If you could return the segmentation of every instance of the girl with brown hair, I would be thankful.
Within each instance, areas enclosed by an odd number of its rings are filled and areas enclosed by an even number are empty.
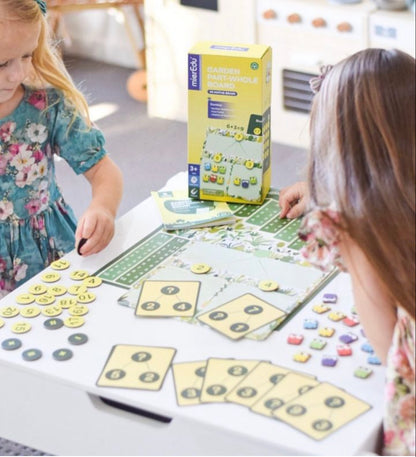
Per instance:
[[[397,50],[366,49],[351,56],[331,68],[327,67],[322,75],[312,81],[311,85],[315,93],[311,115],[311,141],[307,182],[300,182],[282,190],[280,197],[281,217],[296,217],[306,212],[299,235],[307,242],[303,252],[308,260],[322,268],[334,264],[350,272],[356,308],[367,336],[379,357],[387,367],[386,398],[384,424],[384,455],[415,455],[415,163],[415,58]]]

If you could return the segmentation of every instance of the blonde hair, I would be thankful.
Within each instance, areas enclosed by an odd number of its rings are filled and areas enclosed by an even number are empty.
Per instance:
[[[415,59],[403,52],[397,50],[367,49],[355,54],[334,66],[324,79],[320,89],[314,100],[311,115],[311,147],[309,165],[309,185],[312,205],[326,205],[334,202],[342,216],[342,228],[361,248],[378,275],[390,300],[404,308],[413,316],[415,312],[415,75]]]
[[[40,88],[51,86],[61,90],[66,100],[74,107],[75,111],[74,115],[79,114],[84,118],[88,126],[92,126],[89,115],[88,105],[84,96],[76,87],[71,77],[66,69],[63,61],[57,49],[52,44],[52,38],[49,26],[47,20],[43,14],[39,5],[35,0],[0,0],[0,6],[2,19],[8,21],[22,21],[26,23],[40,23],[40,33],[38,45],[33,54],[32,58],[33,74],[30,79],[30,83],[34,86]]]

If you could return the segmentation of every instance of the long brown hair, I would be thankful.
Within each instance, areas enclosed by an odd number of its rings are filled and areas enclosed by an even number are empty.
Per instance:
[[[309,176],[311,204],[324,206],[334,202],[342,217],[342,227],[363,251],[384,286],[385,292],[392,303],[400,305],[413,316],[415,312],[415,102],[415,59],[406,53],[397,50],[367,49],[353,55],[334,66],[326,76],[314,100],[311,116],[311,147],[309,165]]]
[[[67,71],[59,53],[53,45],[53,41],[47,21],[38,4],[35,0],[0,0],[1,21],[21,21],[27,23],[39,23],[41,26],[38,46],[35,50],[32,57],[33,74],[28,82],[35,87],[44,87],[51,86],[61,90],[66,100],[70,102],[78,113],[83,116],[88,125],[91,125],[87,103],[83,95],[76,87]]]

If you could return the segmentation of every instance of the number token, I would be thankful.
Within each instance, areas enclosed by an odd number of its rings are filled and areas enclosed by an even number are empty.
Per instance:
[[[31,324],[26,322],[17,322],[12,325],[11,329],[13,333],[22,334],[20,333],[25,333],[31,330]]]
[[[46,320],[45,320],[43,325],[44,325],[45,328],[51,330],[55,330],[60,328],[64,325],[63,321],[59,318],[50,318]]]
[[[24,317],[28,318],[32,318],[37,317],[40,313],[41,312],[39,308],[39,307],[32,305],[34,306],[28,306],[22,309],[21,308],[20,314]]]
[[[61,314],[62,313],[62,309],[59,305],[55,304],[56,305],[49,305],[42,309],[42,314],[48,317],[55,317]]]
[[[61,306],[62,309],[67,309],[71,307],[71,306],[75,306],[77,303],[76,299],[72,298],[63,298],[59,299],[57,304]]]
[[[42,356],[42,352],[38,349],[26,349],[22,354],[22,358],[26,361],[34,361],[40,359]]]
[[[91,276],[86,278],[85,278],[82,283],[84,285],[87,287],[97,287],[101,285],[102,283],[102,279],[99,277],[95,276]]]
[[[44,282],[50,283],[58,281],[60,278],[61,280],[61,276],[59,273],[55,272],[49,272],[42,275],[41,278]]]
[[[19,304],[25,305],[34,302],[35,298],[34,295],[33,295],[29,293],[23,293],[25,294],[21,294],[16,297],[16,302]]]
[[[85,303],[89,303],[95,300],[96,298],[95,294],[94,294],[90,292],[85,292],[87,293],[78,294],[76,298],[79,304],[80,303],[85,304]]]
[[[88,307],[84,305],[77,305],[69,308],[69,314],[72,316],[82,316],[88,313],[89,311]]]
[[[196,263],[198,264],[193,264],[191,267],[191,272],[195,273],[196,274],[203,274],[208,273],[211,269],[212,268],[208,265],[203,263]]]
[[[64,361],[68,360],[73,357],[73,353],[70,349],[62,348],[54,351],[53,354],[52,353],[54,359],[58,361]]]
[[[82,326],[85,322],[84,318],[80,316],[73,316],[66,318],[64,321],[64,325],[67,327],[72,328],[76,328]]]
[[[5,324],[4,320],[0,318],[0,328],[2,328]]]
[[[88,337],[86,334],[82,333],[77,333],[70,335],[68,338],[69,343],[75,345],[80,345],[84,344],[88,341]]]
[[[30,286],[28,290],[30,291],[28,292],[34,295],[39,295],[44,293],[47,292],[47,286],[46,286],[43,284],[35,284],[31,286]]]
[[[3,349],[9,351],[19,349],[22,345],[22,341],[16,338],[9,338],[7,339],[2,341],[1,345]]]
[[[73,285],[68,288],[68,293],[72,295],[76,295],[86,293],[88,290],[86,286],[82,285]]]
[[[78,281],[83,280],[90,276],[88,272],[84,270],[75,270],[71,272],[70,277],[71,279],[76,280]]]
[[[0,308],[0,316],[7,318],[9,318],[17,316],[19,313],[19,309],[15,306],[4,306],[6,307]]]
[[[69,268],[70,264],[70,262],[64,259],[60,259],[51,263],[51,268],[55,270],[63,270]]]
[[[258,286],[260,290],[267,292],[275,291],[275,290],[279,289],[279,285],[276,281],[270,280],[263,280],[259,282]]]
[[[45,306],[45,305],[49,305],[55,302],[55,296],[50,294],[44,294],[36,298],[36,300],[35,300],[37,304]]]
[[[63,295],[67,292],[67,288],[64,286],[59,285],[55,285],[48,288],[48,294],[54,295],[55,296],[59,296]]]

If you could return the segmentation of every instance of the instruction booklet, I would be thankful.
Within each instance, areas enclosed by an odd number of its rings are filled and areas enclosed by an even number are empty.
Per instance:
[[[151,192],[151,193],[157,204],[161,214],[164,227],[167,230],[175,230],[187,228],[209,227],[210,226],[230,224],[235,222],[235,217],[226,202],[196,200],[187,196],[187,190],[177,190],[175,191],[167,191]]]

